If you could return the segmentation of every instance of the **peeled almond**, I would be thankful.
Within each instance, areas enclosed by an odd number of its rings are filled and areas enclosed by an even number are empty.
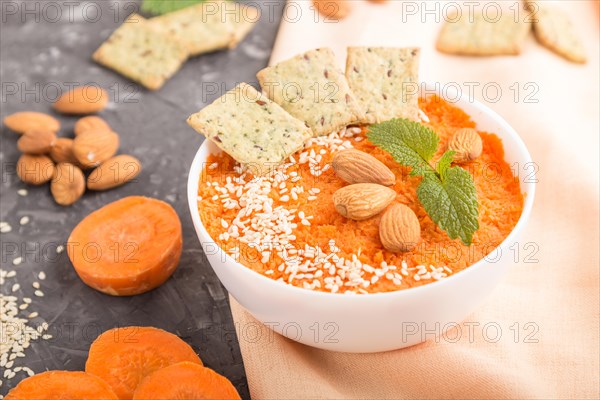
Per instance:
[[[119,137],[115,132],[87,131],[76,137],[73,144],[73,151],[76,158],[80,164],[86,168],[96,167],[113,156],[117,151],[119,147]]]
[[[408,206],[401,204],[394,204],[386,210],[381,219],[379,229],[380,239],[386,250],[393,252],[405,252],[413,250],[417,245],[421,238],[420,224],[416,215]]]
[[[81,115],[96,113],[104,109],[108,103],[109,99],[109,96],[105,89],[95,86],[81,86],[67,92],[60,96],[53,106],[56,111],[64,114]]]
[[[457,130],[448,143],[448,149],[454,151],[455,151],[454,158],[454,162],[462,163],[474,160],[481,155],[483,148],[483,144],[481,138],[476,130],[471,128],[464,128]]]
[[[112,131],[109,125],[101,117],[95,116],[88,116],[80,119],[75,123],[74,130],[75,135],[77,136],[87,131]]]
[[[41,185],[51,180],[54,174],[54,163],[49,157],[42,155],[37,155],[23,154],[19,159],[17,163],[16,170],[18,176],[23,182],[35,185]]]
[[[383,163],[371,155],[365,152],[353,149],[338,151],[332,161],[332,166],[338,177],[346,182],[351,184],[362,183],[375,183],[387,186],[391,186],[396,182],[396,178],[393,172]]]
[[[336,210],[344,217],[354,220],[365,220],[378,214],[386,208],[396,197],[396,192],[389,188],[381,185],[369,183],[362,183],[360,184],[355,184],[344,187],[336,191],[333,196],[333,200]]]
[[[37,129],[25,132],[20,138],[17,143],[18,149],[22,152],[28,154],[40,155],[49,153],[57,138],[54,132],[46,130]]]
[[[328,20],[340,20],[348,16],[351,10],[351,7],[348,0],[313,0],[314,7],[320,14]]]
[[[28,131],[35,130],[42,130],[56,132],[60,129],[60,122],[53,117],[47,114],[36,112],[18,112],[4,117],[4,125],[11,130],[20,134],[23,134]]]
[[[50,156],[55,163],[63,163],[65,162],[73,164],[79,164],[73,152],[73,139],[67,138],[57,138],[55,142],[50,151]]]
[[[110,189],[124,184],[132,180],[140,174],[141,170],[141,164],[139,160],[132,156],[126,155],[118,155],[104,162],[89,175],[87,181],[87,189],[99,191]]]
[[[56,202],[60,205],[67,206],[71,205],[81,198],[85,191],[85,178],[83,172],[75,165],[67,163],[61,163],[56,166],[54,176],[51,183],[51,192]]]

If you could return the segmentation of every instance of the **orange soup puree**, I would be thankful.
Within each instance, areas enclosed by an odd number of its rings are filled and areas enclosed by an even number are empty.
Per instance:
[[[347,132],[311,139],[303,150],[291,157],[289,163],[279,167],[268,176],[253,179],[250,173],[245,173],[227,154],[211,155],[200,179],[198,204],[201,220],[211,236],[220,247],[242,264],[267,277],[303,288],[328,292],[364,294],[400,290],[418,286],[445,278],[466,268],[490,253],[503,241],[515,226],[522,212],[523,200],[519,182],[504,159],[502,141],[492,133],[479,132],[483,142],[483,153],[476,161],[460,165],[473,175],[479,202],[479,230],[475,233],[472,246],[465,246],[459,239],[453,240],[431,220],[418,200],[416,190],[421,178],[409,176],[409,169],[398,165],[390,155],[370,144],[366,137],[367,128],[347,128]],[[382,214],[365,221],[355,221],[344,218],[335,209],[331,195],[347,184],[337,177],[330,165],[334,152],[352,147],[371,154],[390,168],[398,178],[393,188],[397,193],[396,201],[411,207],[420,221],[422,240],[412,252],[394,254],[384,249],[379,238],[378,225]],[[461,110],[436,97],[420,101],[420,108],[429,119],[426,124],[441,137],[435,161],[442,155],[451,136],[458,128],[475,128],[474,122]]]

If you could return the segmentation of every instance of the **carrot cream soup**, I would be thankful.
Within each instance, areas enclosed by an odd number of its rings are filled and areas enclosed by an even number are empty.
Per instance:
[[[339,132],[309,139],[303,150],[297,152],[266,176],[254,177],[226,154],[211,155],[200,179],[198,198],[198,207],[202,222],[215,242],[239,263],[269,278],[302,288],[333,293],[362,294],[396,291],[415,287],[448,277],[468,267],[492,252],[507,236],[515,226],[522,212],[523,198],[518,180],[505,160],[502,141],[492,133],[478,131],[483,147],[477,160],[459,164],[472,175],[478,199],[478,226],[468,247],[458,238],[453,240],[431,219],[417,197],[417,189],[423,177],[410,175],[410,168],[399,165],[390,155],[370,142],[366,136],[369,127],[350,127]],[[410,251],[394,252],[386,250],[380,237],[379,227],[383,212],[365,220],[349,220],[337,211],[333,201],[334,193],[348,184],[336,175],[330,163],[337,152],[353,148],[370,154],[387,166],[397,178],[391,187],[396,193],[395,202],[408,206],[415,214],[420,226],[420,240]],[[475,124],[466,113],[437,97],[419,100],[423,123],[439,136],[440,141],[432,166],[441,158],[454,132],[462,128],[474,128]]]

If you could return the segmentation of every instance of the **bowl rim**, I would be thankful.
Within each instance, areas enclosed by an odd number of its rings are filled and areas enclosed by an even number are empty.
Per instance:
[[[196,234],[202,246],[212,243],[226,256],[222,264],[235,264],[235,268],[241,268],[244,273],[250,273],[266,284],[280,290],[290,290],[298,295],[311,296],[316,298],[337,299],[360,299],[364,301],[370,299],[389,299],[415,295],[428,290],[433,290],[439,287],[451,285],[459,278],[485,267],[487,263],[486,258],[491,252],[481,259],[458,272],[453,274],[448,277],[415,287],[386,292],[351,295],[346,295],[342,292],[335,293],[306,289],[269,278],[238,262],[220,247],[208,232],[201,220],[198,210],[198,196],[197,191],[201,172],[199,168],[203,161],[201,154],[210,144],[219,151],[218,147],[205,138],[195,155],[189,171],[187,186],[188,203],[193,223],[196,231],[211,239],[211,242],[203,242],[200,235]],[[519,153],[524,154],[524,159],[518,161],[524,164],[534,162],[524,142],[512,126],[497,113],[487,106],[469,96],[457,91],[452,88],[446,88],[445,93],[454,99],[454,104],[460,108],[460,103],[468,102],[479,112],[488,116],[501,126],[511,141],[517,146]],[[532,210],[535,195],[536,183],[532,182],[521,182],[521,191],[525,192],[522,212],[515,226],[503,241],[494,250],[501,249],[503,255],[507,247],[522,230],[528,221]],[[443,99],[443,94],[436,90],[435,93],[428,92],[427,96],[436,95]],[[209,261],[211,268],[215,269]],[[458,95],[458,100],[453,96]]]

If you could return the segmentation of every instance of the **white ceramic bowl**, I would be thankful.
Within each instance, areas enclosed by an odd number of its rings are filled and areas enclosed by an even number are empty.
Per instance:
[[[318,292],[299,288],[270,279],[238,263],[218,247],[201,222],[197,208],[198,183],[202,168],[208,155],[220,151],[212,142],[206,140],[198,150],[190,170],[188,182],[188,200],[192,218],[199,240],[210,263],[220,280],[232,296],[257,319],[275,331],[291,339],[310,346],[344,352],[375,352],[397,349],[413,345],[443,334],[443,332],[459,323],[480,304],[499,283],[513,261],[513,256],[509,249],[514,243],[528,220],[534,199],[535,185],[531,176],[524,180],[526,170],[532,161],[528,150],[514,129],[497,114],[481,104],[459,93],[446,91],[438,95],[446,98],[469,114],[477,124],[478,129],[496,133],[503,141],[506,161],[511,165],[516,162],[520,172],[521,188],[525,195],[523,212],[516,226],[506,239],[490,256],[479,261],[468,268],[445,279],[415,288],[393,292],[364,295],[349,295]]]

